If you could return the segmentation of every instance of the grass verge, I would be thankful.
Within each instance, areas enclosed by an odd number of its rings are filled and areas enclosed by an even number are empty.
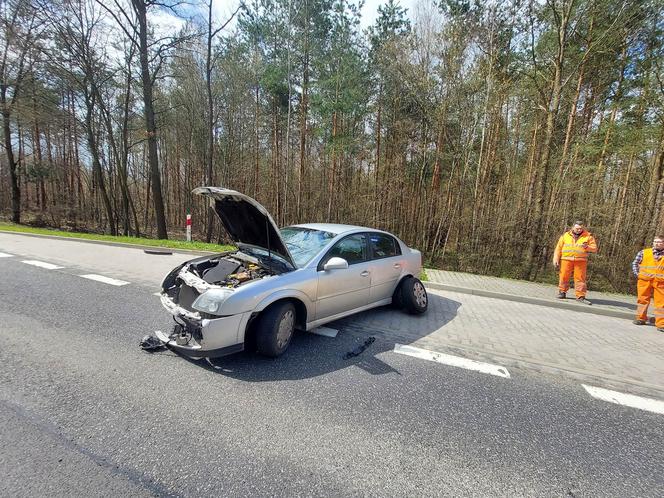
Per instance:
[[[72,232],[27,226],[4,222],[0,222],[0,231],[22,233],[57,236],[78,239],[102,241],[174,249],[198,250],[202,251],[221,252],[233,249],[233,246],[207,243],[193,241],[191,242],[176,240],[153,239],[123,236],[115,236],[103,234]]]

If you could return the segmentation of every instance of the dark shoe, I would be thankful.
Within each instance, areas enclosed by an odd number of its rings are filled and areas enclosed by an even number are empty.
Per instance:
[[[657,328],[657,331],[664,333],[664,328]]]
[[[566,293],[564,292],[559,292],[557,298],[560,299],[566,299]]]
[[[638,325],[645,325],[646,323],[646,321],[638,319],[637,319],[633,321],[633,324]]]
[[[588,300],[584,297],[580,297],[576,299],[577,302],[589,305],[592,305],[592,302]]]

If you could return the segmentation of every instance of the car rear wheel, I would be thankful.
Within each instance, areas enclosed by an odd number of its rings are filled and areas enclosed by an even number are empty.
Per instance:
[[[406,277],[401,284],[401,297],[404,308],[408,313],[415,314],[422,314],[428,309],[428,296],[425,287],[419,279],[412,277]]]
[[[261,354],[270,357],[277,357],[284,353],[288,347],[293,336],[296,319],[296,310],[293,304],[289,302],[285,302],[276,304],[264,311],[260,317],[256,332],[256,341],[257,351]]]
[[[398,310],[402,309],[404,306],[402,294],[403,282],[402,280],[397,286],[392,296],[392,300],[391,305],[392,308]]]

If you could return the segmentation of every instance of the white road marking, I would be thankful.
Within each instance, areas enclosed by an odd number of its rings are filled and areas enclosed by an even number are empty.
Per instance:
[[[395,344],[394,352],[426,360],[461,368],[501,377],[510,378],[508,370],[503,366],[480,362],[464,358],[428,350],[406,345]]]
[[[0,258],[8,257],[12,257],[14,255],[0,252]]]
[[[153,295],[160,297],[162,294],[162,292],[155,292]]]
[[[46,269],[53,270],[57,269],[61,269],[64,267],[60,266],[35,260],[23,260],[22,263],[23,263],[39,267]]]
[[[600,400],[651,412],[659,414],[664,414],[664,401],[627,394],[592,386],[582,384],[585,390],[593,397]]]
[[[309,331],[309,332],[313,334],[332,338],[336,337],[338,333],[338,330],[326,327],[318,327],[316,328]]]
[[[111,278],[100,275],[94,274],[89,274],[85,275],[80,275],[81,277],[92,280],[116,286],[120,286],[129,284],[129,282],[124,281]]]

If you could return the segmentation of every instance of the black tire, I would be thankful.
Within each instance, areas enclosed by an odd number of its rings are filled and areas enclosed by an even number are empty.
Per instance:
[[[409,314],[421,314],[427,311],[428,305],[428,296],[425,287],[419,279],[412,277],[406,277],[400,285],[401,289],[401,297],[404,308]]]
[[[403,308],[402,288],[403,280],[397,285],[392,297],[392,301],[390,306],[394,309],[399,310]]]
[[[284,353],[288,347],[292,338],[296,321],[296,310],[294,305],[289,302],[284,302],[273,305],[263,312],[259,317],[256,326],[256,345],[258,353],[273,358],[277,357]]]

